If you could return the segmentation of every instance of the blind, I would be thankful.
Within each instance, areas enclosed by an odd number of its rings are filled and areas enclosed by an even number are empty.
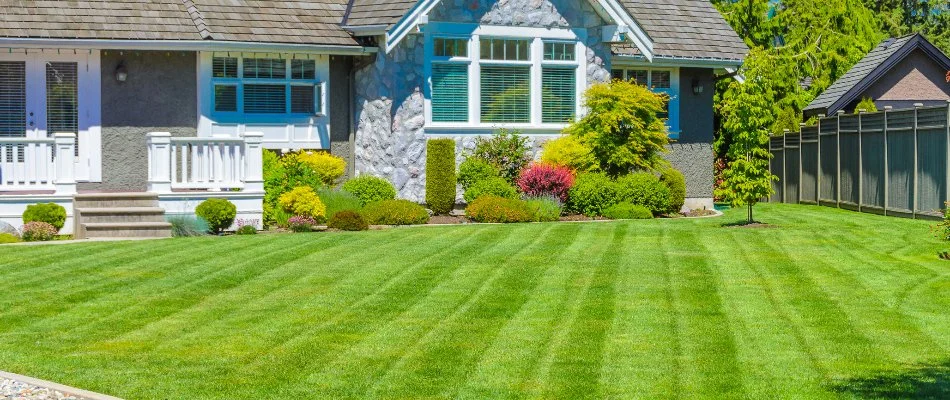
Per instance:
[[[246,84],[244,87],[244,94],[243,98],[244,104],[244,113],[250,113],[271,114],[286,113],[286,85]]]
[[[76,145],[73,150],[78,157],[78,84],[78,64],[74,62],[48,62],[46,66],[47,132],[50,136],[58,132],[76,133]]]
[[[530,122],[530,66],[496,66],[482,65],[480,79],[481,87],[481,121],[486,122],[499,122],[522,123]]]
[[[238,59],[231,57],[214,57],[212,68],[214,78],[238,78]]]
[[[654,88],[666,89],[671,87],[671,75],[670,71],[652,71],[651,82],[651,86]]]
[[[313,85],[293,85],[291,88],[291,113],[313,114],[316,112],[315,107],[315,91]]]
[[[291,60],[291,79],[307,80],[311,80],[315,79],[315,60],[296,60]]]
[[[542,70],[542,123],[569,123],[574,120],[576,105],[576,69],[572,68],[564,68],[544,67]]]
[[[25,62],[0,62],[0,137],[24,137],[26,132],[26,113]]]
[[[243,77],[255,79],[286,79],[286,65],[285,60],[281,59],[249,58],[243,58]]]
[[[237,85],[215,85],[214,90],[214,103],[215,111],[228,112],[234,112],[238,111],[237,102]]]
[[[468,111],[468,64],[437,63],[432,65],[432,89],[431,96],[432,122],[468,122]]]

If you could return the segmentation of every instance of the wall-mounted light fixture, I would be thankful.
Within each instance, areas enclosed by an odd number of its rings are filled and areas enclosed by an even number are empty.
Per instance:
[[[692,82],[692,90],[694,94],[694,95],[698,95],[702,94],[704,90],[704,86],[700,83],[698,79],[693,79]]]
[[[115,70],[115,80],[121,83],[126,81],[128,77],[128,72],[123,60],[121,61]]]

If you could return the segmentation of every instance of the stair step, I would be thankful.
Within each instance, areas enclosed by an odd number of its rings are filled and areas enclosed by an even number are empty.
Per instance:
[[[74,198],[75,207],[84,209],[93,208],[114,208],[137,207],[154,207],[158,206],[158,197],[155,193],[141,192],[133,192],[129,193],[101,193],[77,194]]]
[[[139,222],[166,222],[164,216],[165,210],[159,207],[111,207],[107,208],[76,208],[76,214],[80,219],[82,223]]]
[[[108,237],[112,238],[127,237],[172,237],[171,227],[173,226],[167,222],[91,222],[89,223],[82,223],[81,226],[86,238],[99,238]]]

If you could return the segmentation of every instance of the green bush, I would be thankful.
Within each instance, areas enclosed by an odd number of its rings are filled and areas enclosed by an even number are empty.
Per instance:
[[[258,233],[257,228],[251,225],[244,225],[235,230],[235,234],[238,235],[253,235]]]
[[[578,175],[574,185],[569,192],[569,209],[575,212],[581,213],[588,216],[597,216],[602,215],[605,210],[620,201],[618,185],[603,173],[583,173]]]
[[[354,211],[358,211],[362,208],[362,204],[359,199],[351,193],[341,189],[337,190],[327,188],[323,188],[317,191],[317,195],[326,207],[326,217],[329,221],[337,213],[345,210]]]
[[[367,230],[369,225],[365,218],[356,211],[349,210],[345,210],[335,214],[329,221],[328,226],[330,228],[346,231],[362,231]]]
[[[180,215],[175,215],[171,216],[167,216],[165,220],[172,225],[172,233],[174,237],[189,237],[202,236],[208,233],[210,230],[207,222],[200,218],[192,216]]]
[[[233,224],[236,217],[237,211],[236,206],[228,200],[219,198],[210,198],[201,203],[196,207],[195,212],[197,216],[205,220],[208,224],[210,231],[214,233],[219,233],[228,228]]]
[[[551,222],[560,220],[563,209],[561,202],[556,197],[544,196],[546,197],[529,198],[524,201],[533,214],[535,222]]]
[[[666,213],[670,206],[671,191],[658,177],[651,173],[645,172],[638,172],[621,177],[617,181],[617,186],[620,193],[619,198],[623,201],[638,205],[642,205],[648,209],[655,215]]]
[[[664,183],[669,189],[670,195],[666,212],[671,213],[677,213],[681,211],[685,203],[686,193],[686,183],[684,175],[679,171],[671,167],[660,170],[661,172],[660,181]]]
[[[66,220],[66,211],[64,207],[54,203],[42,203],[38,204],[28,205],[22,216],[24,224],[35,221],[48,223],[57,229],[57,231],[62,229]]]
[[[627,202],[620,202],[606,209],[603,216],[607,218],[616,220],[621,219],[649,219],[653,218],[653,213],[647,208],[641,205],[638,205]]]
[[[42,241],[50,241],[54,239],[58,231],[52,224],[40,221],[33,221],[25,224],[22,229],[22,240],[27,242]]]
[[[306,186],[316,190],[324,186],[324,177],[316,169],[311,160],[297,152],[287,154],[281,157],[271,150],[264,150],[263,155],[263,170],[265,194],[263,207],[264,215],[264,226],[274,225],[284,225],[289,217],[281,210],[281,206],[278,204],[280,196],[298,187]]]
[[[471,203],[484,195],[493,195],[505,198],[517,198],[519,195],[517,189],[505,179],[498,177],[488,179],[477,182],[466,190],[463,197],[467,203]]]
[[[9,233],[0,233],[0,244],[16,243],[21,242],[21,239],[17,236],[13,234]]]
[[[473,157],[468,157],[459,165],[458,182],[464,189],[468,189],[476,183],[488,179],[500,177],[500,172],[495,166],[481,159]]]
[[[480,159],[496,167],[499,171],[500,176],[513,185],[521,172],[531,160],[526,137],[520,135],[515,131],[508,131],[504,129],[489,137],[478,136],[475,141],[475,149],[471,157]]]
[[[466,207],[466,214],[472,221],[483,223],[506,223],[529,222],[536,220],[534,214],[527,203],[518,199],[505,198],[493,195],[486,195],[480,197]]]
[[[326,208],[312,188],[304,186],[296,188],[280,196],[279,203],[284,211],[293,216],[305,216],[313,219],[318,222],[326,221]]]
[[[295,157],[311,169],[316,174],[320,177],[322,184],[330,186],[335,185],[338,180],[344,175],[346,164],[344,159],[324,151],[300,151],[288,154],[284,158]]]
[[[455,169],[455,149],[456,143],[454,139],[432,139],[427,142],[426,169],[426,204],[436,214],[448,214],[454,207],[456,198],[457,184]]]
[[[342,186],[343,190],[351,193],[357,197],[363,205],[378,201],[395,199],[396,194],[396,190],[390,182],[381,178],[369,175],[362,175],[349,180]]]
[[[429,219],[429,215],[425,208],[417,204],[407,200],[382,200],[367,204],[362,210],[361,213],[368,223],[374,225],[408,225],[423,224],[427,223]]]
[[[545,142],[542,147],[541,161],[544,163],[567,167],[578,173],[587,172],[595,172],[599,169],[599,165],[590,148],[584,145],[577,137],[569,135],[564,135],[559,138]]]

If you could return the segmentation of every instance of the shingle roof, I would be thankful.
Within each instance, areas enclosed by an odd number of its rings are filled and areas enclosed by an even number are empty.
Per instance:
[[[245,0],[86,0],[82,1],[52,0],[0,0],[0,37],[91,39],[154,40],[209,40],[329,45],[357,45],[356,41],[340,25],[349,0],[289,1]]]
[[[742,60],[748,52],[748,47],[710,2],[705,0],[619,0],[647,32],[654,41],[654,56],[659,57],[709,59]],[[631,45],[625,44],[612,47],[616,55],[640,55],[639,49]]]
[[[913,34],[884,40],[846,73],[812,101],[803,111],[817,111],[824,110],[830,113],[838,111],[830,109],[833,105],[840,102],[847,94],[864,81],[883,64],[907,45],[924,39],[918,34]]]
[[[343,25],[354,26],[365,26],[382,25],[389,27],[399,21],[419,0],[352,0],[352,7]]]

